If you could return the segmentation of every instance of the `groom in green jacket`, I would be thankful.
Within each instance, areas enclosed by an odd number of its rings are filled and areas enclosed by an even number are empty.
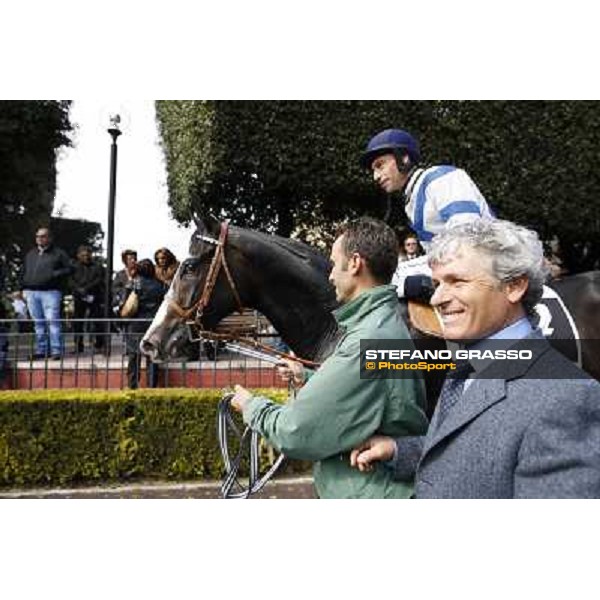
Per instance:
[[[232,406],[243,413],[244,421],[288,457],[314,461],[314,479],[317,492],[320,498],[409,498],[414,490],[411,483],[394,481],[388,470],[380,466],[365,474],[351,468],[348,453],[356,445],[375,433],[392,436],[419,435],[427,431],[427,420],[424,412],[425,392],[421,375],[399,379],[360,379],[360,339],[409,339],[409,333],[399,313],[396,290],[389,283],[397,265],[397,239],[392,229],[383,222],[368,218],[360,218],[348,224],[336,240],[331,251],[332,270],[330,276],[341,306],[333,314],[344,333],[332,354],[300,390],[295,400],[283,406],[253,395],[241,386],[237,386]]]

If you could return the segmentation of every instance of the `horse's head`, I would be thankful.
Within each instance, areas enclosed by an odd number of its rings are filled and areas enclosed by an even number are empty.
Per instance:
[[[227,226],[214,221],[206,222],[196,218],[197,228],[190,241],[189,257],[182,261],[162,304],[141,342],[141,351],[155,362],[161,362],[170,359],[198,357],[198,346],[190,339],[189,328],[186,324],[193,321],[203,329],[213,329],[222,318],[240,307],[241,300],[238,294],[237,287],[229,273],[230,265],[238,274],[240,270],[237,264],[241,257],[226,240]]]
[[[198,356],[198,350],[191,345],[186,322],[195,321],[201,330],[214,330],[223,318],[244,307],[255,309],[268,319],[291,349],[301,357],[318,360],[326,356],[335,340],[337,324],[331,312],[336,306],[335,292],[328,278],[330,262],[319,252],[297,241],[246,229],[197,220],[197,231],[191,236],[190,257],[181,263],[163,303],[142,341],[141,350],[154,361]]]

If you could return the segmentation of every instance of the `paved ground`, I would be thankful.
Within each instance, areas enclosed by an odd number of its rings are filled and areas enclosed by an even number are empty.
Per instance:
[[[0,489],[0,499],[39,499],[43,498],[64,499],[180,499],[188,498],[205,499],[211,499],[220,498],[220,482],[214,481],[209,482],[167,483],[143,482],[125,485],[110,485],[94,487],[56,488],[22,489]],[[315,499],[312,477],[297,477],[295,478],[282,478],[268,482],[263,490],[251,498],[257,499]]]

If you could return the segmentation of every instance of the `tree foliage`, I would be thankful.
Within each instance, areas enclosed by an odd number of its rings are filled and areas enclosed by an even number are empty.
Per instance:
[[[71,130],[68,101],[1,101],[0,106],[0,259],[9,264],[8,273],[14,271],[14,266],[20,259],[23,252],[32,245],[35,228],[42,224],[49,223],[56,187],[56,154],[61,147],[71,145],[68,135]]]
[[[356,161],[370,136],[385,127],[403,127],[420,139],[425,163],[458,165],[469,172],[500,216],[535,228],[545,240],[555,236],[560,240],[569,268],[574,271],[598,266],[600,255],[600,203],[596,197],[600,177],[595,162],[600,153],[600,114],[598,102],[436,101],[234,101],[157,101],[157,117],[167,163],[170,206],[176,219],[187,222],[194,211],[231,219],[235,223],[288,236],[292,230],[322,228],[344,217],[367,213],[381,217],[385,212],[387,199],[372,184],[369,176],[360,170]],[[396,198],[394,219],[400,224],[404,217]]]
[[[250,227],[289,235],[294,227],[301,225],[314,226],[352,214],[364,213],[366,205],[373,214],[384,215],[386,199],[376,191],[358,167],[357,159],[366,139],[375,128],[391,126],[399,118],[418,132],[429,122],[430,105],[416,102],[402,104],[374,102],[291,102],[267,101],[223,102],[182,101],[157,103],[157,113],[167,164],[171,206],[177,219],[186,220],[193,211],[214,213]]]
[[[559,241],[567,267],[573,272],[600,268],[600,200],[597,193],[600,185],[600,171],[596,168],[600,152],[600,102],[510,101],[492,102],[451,102],[439,104],[446,110],[437,120],[439,125],[433,138],[435,145],[428,149],[435,160],[445,160],[467,168],[500,217],[512,220],[535,229],[547,241],[555,236]]]

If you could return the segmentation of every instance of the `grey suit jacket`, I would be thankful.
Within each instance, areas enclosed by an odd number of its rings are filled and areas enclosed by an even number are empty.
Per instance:
[[[415,478],[416,498],[600,498],[600,384],[588,376],[542,340],[533,361],[525,363],[503,379],[475,379],[441,424],[436,410],[425,438],[398,439],[398,454],[393,466],[399,479]],[[543,340],[542,334],[535,330],[528,338]],[[553,373],[559,373],[563,379],[547,379]]]

